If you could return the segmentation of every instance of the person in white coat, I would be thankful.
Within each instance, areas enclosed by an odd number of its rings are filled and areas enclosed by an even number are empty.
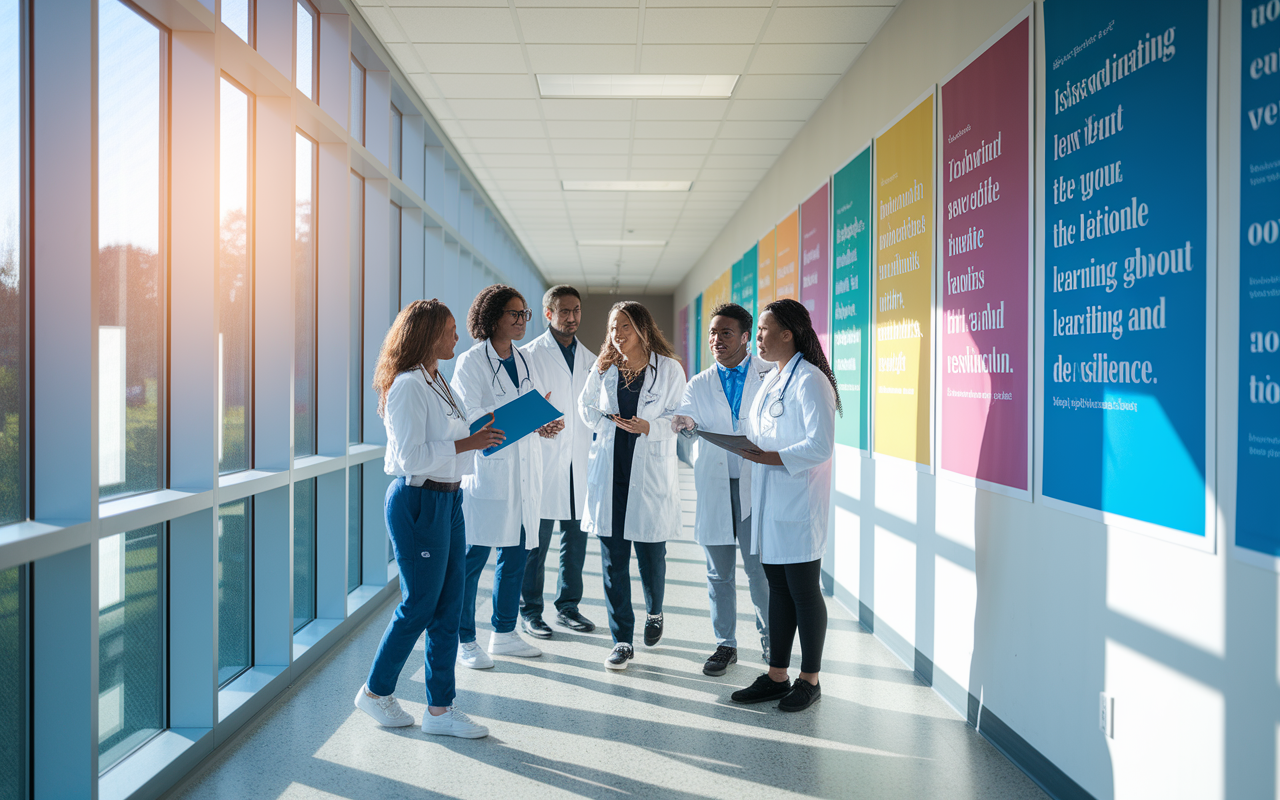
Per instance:
[[[818,677],[827,624],[827,611],[820,583],[821,560],[826,546],[835,417],[841,407],[836,382],[812,325],[807,309],[796,300],[786,299],[770,302],[762,312],[757,337],[759,355],[777,366],[753,401],[747,422],[747,435],[757,448],[743,454],[752,463],[752,515],[755,540],[770,587],[769,616],[771,655],[769,670],[748,687],[731,694],[735,702],[752,703],[778,699],[781,711],[799,711],[809,707],[821,694]],[[798,630],[802,654],[800,673],[793,686],[788,677],[792,646]]]
[[[412,726],[413,718],[401,708],[393,693],[403,668],[422,633],[426,632],[425,679],[428,713],[423,717],[422,730],[427,733],[472,738],[485,737],[489,732],[455,707],[455,657],[463,589],[466,539],[460,479],[474,452],[503,442],[503,432],[487,426],[470,435],[465,411],[438,370],[439,361],[451,359],[458,340],[454,318],[447,307],[435,299],[414,301],[401,310],[385,337],[376,366],[374,382],[387,435],[385,473],[394,476],[386,494],[385,519],[399,571],[402,599],[382,637],[365,684],[356,695],[355,705],[386,727]]]
[[[536,539],[526,533],[535,530],[539,519],[542,487],[541,448],[536,437],[529,436],[490,455],[478,451],[462,484],[468,543],[463,603],[459,631],[458,663],[473,669],[492,668],[493,662],[476,643],[475,608],[480,577],[492,548],[498,549],[492,598],[492,631],[487,654],[535,657],[542,654],[538,648],[523,640],[515,630],[527,549],[536,546]],[[467,409],[469,424],[522,395],[540,390],[538,377],[527,357],[513,343],[523,337],[531,314],[518,290],[501,284],[486,288],[474,299],[468,314],[468,331],[477,343],[460,357],[450,384]],[[553,436],[564,424],[557,419],[539,433]]]
[[[680,528],[675,433],[670,426],[685,386],[684,371],[649,311],[637,301],[622,301],[610,310],[606,339],[578,402],[580,416],[596,434],[590,448],[583,527],[600,538],[606,604],[614,647],[604,666],[621,671],[634,656],[633,640],[635,617],[631,602],[630,555],[634,545],[647,612],[644,634],[645,646],[655,646],[662,637],[666,562],[664,545]]]
[[[581,527],[582,506],[585,498],[587,466],[592,433],[576,412],[576,404],[596,357],[575,337],[581,321],[582,307],[580,293],[570,285],[552,286],[543,296],[543,312],[549,329],[522,348],[539,377],[553,407],[565,414],[565,429],[555,437],[542,439],[543,489],[537,547],[528,554],[520,604],[521,625],[526,634],[547,639],[554,633],[543,617],[544,605],[545,561],[556,522],[561,530],[557,594],[554,603],[557,624],[574,632],[592,632],[596,626],[578,610],[583,594],[582,572],[585,559],[587,534]]]
[[[752,401],[774,365],[750,354],[749,345],[754,321],[750,311],[732,302],[713,309],[707,338],[716,363],[690,380],[673,423],[676,429],[694,437],[692,459],[697,496],[695,510],[695,539],[705,550],[712,626],[718,646],[703,666],[704,675],[721,676],[737,659],[736,559],[740,549],[765,663],[769,662],[769,639],[767,629],[769,590],[758,552],[752,546],[751,505],[751,464],[743,465],[742,457],[695,437],[699,431],[741,436]]]

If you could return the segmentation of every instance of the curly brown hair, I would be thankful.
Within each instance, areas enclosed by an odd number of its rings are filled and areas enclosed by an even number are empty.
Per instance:
[[[437,299],[414,301],[400,311],[384,338],[376,364],[373,385],[378,397],[378,414],[384,417],[387,394],[396,377],[401,373],[414,369],[432,360],[433,349],[447,328],[447,321],[452,315],[449,309]]]
[[[527,307],[527,302],[519,291],[508,285],[496,284],[483,289],[472,302],[467,317],[467,330],[471,337],[478,341],[490,339],[508,303],[514,298],[519,298]]]
[[[652,315],[644,305],[635,301],[622,301],[612,305],[607,319],[611,322],[615,314],[624,314],[631,322],[645,349],[646,359],[652,353],[671,358],[676,357],[673,349],[656,323]],[[601,346],[598,361],[598,369],[602,374],[615,364],[621,369],[625,359],[613,344],[611,335],[607,331],[605,339]]]

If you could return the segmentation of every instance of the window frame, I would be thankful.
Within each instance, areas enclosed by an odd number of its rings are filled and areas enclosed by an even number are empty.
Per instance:
[[[295,124],[295,147],[299,136],[307,139],[311,143],[310,175],[310,261],[309,266],[312,280],[311,311],[311,359],[310,414],[312,447],[310,452],[298,454],[296,450],[296,439],[294,444],[293,459],[317,455],[320,450],[318,438],[319,428],[318,406],[319,402],[319,271],[318,266],[319,256],[318,195],[320,142]],[[294,429],[296,432],[297,398],[295,393],[294,402]],[[297,375],[295,366],[294,381],[295,391],[297,386]],[[292,246],[297,249],[296,234]],[[294,252],[295,263],[298,255]]]
[[[301,37],[300,23],[301,19],[300,11],[303,6],[311,13],[311,34],[312,48],[310,84],[311,88],[307,96],[314,103],[318,103],[319,74],[320,16],[318,8],[309,0],[295,0],[294,7],[294,43],[293,54],[294,86],[298,87],[298,43]]]

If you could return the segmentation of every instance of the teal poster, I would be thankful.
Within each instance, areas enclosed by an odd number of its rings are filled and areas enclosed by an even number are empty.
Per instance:
[[[835,174],[832,184],[832,265],[832,311],[831,318],[832,364],[846,412],[836,420],[836,443],[869,451],[870,377],[867,362],[870,356],[871,292],[870,256],[871,252],[871,149],[870,145]]]

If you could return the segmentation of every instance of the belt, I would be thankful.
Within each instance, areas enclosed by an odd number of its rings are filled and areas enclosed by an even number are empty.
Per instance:
[[[447,482],[449,483],[435,481],[427,478],[422,485],[423,488],[439,492],[448,493],[454,492],[460,489],[460,482]]]

